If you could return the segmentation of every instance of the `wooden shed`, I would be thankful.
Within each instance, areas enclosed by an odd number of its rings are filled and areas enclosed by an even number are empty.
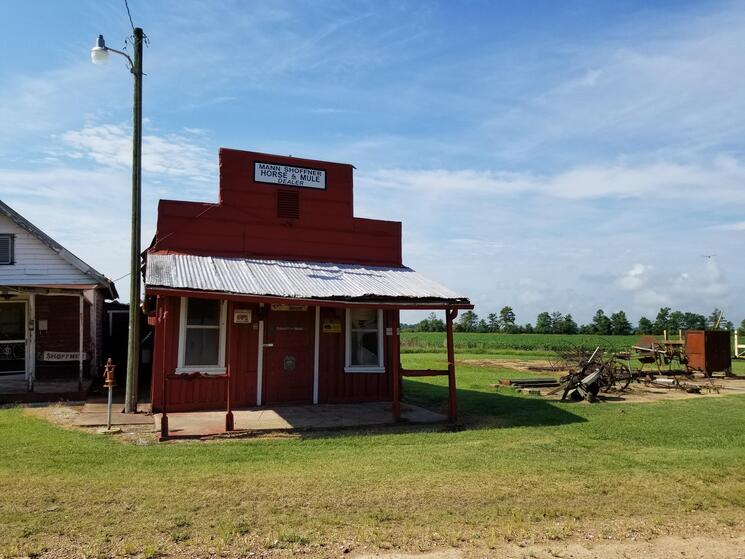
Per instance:
[[[360,218],[353,216],[353,167],[349,165],[221,148],[219,202],[212,203],[160,200],[156,236],[146,254],[146,292],[155,329],[152,388],[153,410],[182,411],[243,406],[391,401],[394,415],[399,414],[400,366],[399,343],[399,312],[405,309],[445,309],[450,343],[448,370],[411,372],[411,374],[448,374],[451,388],[450,416],[455,419],[455,371],[452,341],[452,323],[459,309],[473,308],[468,299],[402,265],[401,223]]]
[[[101,361],[103,310],[104,299],[117,298],[115,286],[111,281],[78,258],[6,204],[0,201],[0,398],[4,401],[20,401],[26,399],[20,393],[19,386],[28,392],[34,392],[37,382],[74,381],[79,392]]]

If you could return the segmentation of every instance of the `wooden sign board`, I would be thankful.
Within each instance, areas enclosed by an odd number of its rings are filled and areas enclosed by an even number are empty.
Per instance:
[[[337,319],[324,319],[322,326],[322,333],[341,333],[341,321]]]
[[[249,309],[234,309],[233,322],[236,324],[247,324],[252,322],[252,311]]]
[[[280,304],[271,304],[271,311],[308,311],[308,305],[302,305]]]

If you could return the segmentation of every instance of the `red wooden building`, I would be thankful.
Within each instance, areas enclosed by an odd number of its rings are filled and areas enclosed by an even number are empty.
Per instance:
[[[473,308],[469,300],[402,265],[401,222],[365,219],[353,216],[353,165],[302,159],[221,148],[219,202],[212,203],[160,200],[156,235],[146,254],[146,291],[156,335],[153,359],[152,400],[154,410],[182,411],[300,403],[337,403],[391,401],[394,415],[398,417],[400,377],[404,375],[448,374],[451,388],[450,416],[455,419],[455,376],[451,324],[459,309]],[[399,311],[405,309],[445,309],[448,327],[449,366],[447,371],[402,371],[399,359]]]

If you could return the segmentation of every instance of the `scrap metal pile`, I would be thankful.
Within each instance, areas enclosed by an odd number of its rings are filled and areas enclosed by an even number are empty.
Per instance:
[[[554,394],[562,392],[562,399],[595,401],[602,393],[620,393],[628,390],[633,381],[649,387],[676,389],[692,393],[700,393],[702,389],[718,392],[720,387],[710,381],[704,386],[690,381],[693,372],[688,366],[688,360],[682,343],[674,340],[658,340],[650,336],[644,336],[628,352],[606,352],[600,345],[591,353],[578,347],[559,355],[560,363],[556,367],[569,373],[559,378],[559,386],[547,393]],[[632,370],[632,360],[637,360],[641,367],[637,370]],[[654,369],[649,368],[645,371],[645,365],[653,365]]]
[[[576,349],[561,355],[561,359],[565,364],[565,369],[569,370],[568,374],[560,378],[560,386],[549,393],[556,393],[563,389],[562,400],[568,399],[594,401],[601,392],[620,392],[627,389],[633,378],[631,368],[621,360],[622,354],[613,353],[606,357],[603,349],[599,345],[591,354],[587,354],[583,349]]]

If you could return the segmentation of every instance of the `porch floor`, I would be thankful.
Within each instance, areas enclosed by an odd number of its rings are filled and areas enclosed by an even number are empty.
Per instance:
[[[29,392],[27,380],[23,374],[16,375],[0,375],[0,403],[19,403],[46,402],[62,400],[85,400],[88,391],[93,383],[92,379],[84,378],[81,391],[78,386],[78,379],[63,379],[35,380],[33,392]]]
[[[233,410],[235,432],[251,433],[338,429],[394,424],[390,402],[375,402],[355,404],[330,404],[291,406],[278,406],[270,408],[257,408]],[[203,437],[225,433],[225,411],[168,412],[169,437],[178,438]],[[424,424],[443,422],[447,420],[446,416],[420,407],[402,403],[401,408],[403,422]],[[162,414],[154,414],[156,432],[160,432]]]

